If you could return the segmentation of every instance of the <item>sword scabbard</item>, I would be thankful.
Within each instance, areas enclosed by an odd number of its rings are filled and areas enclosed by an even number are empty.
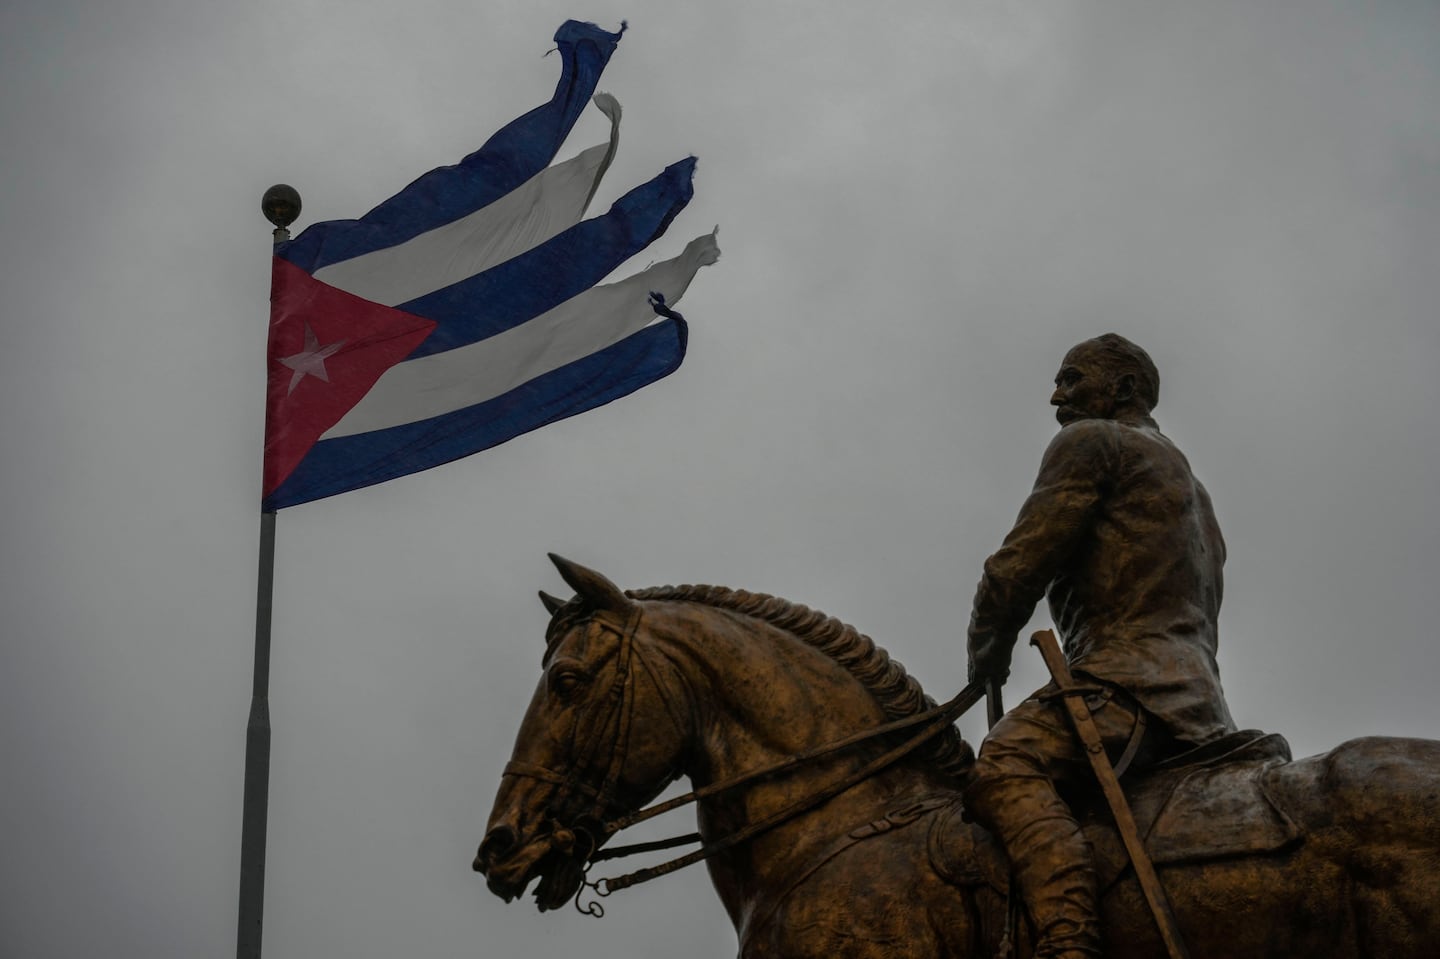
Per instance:
[[[1189,959],[1178,925],[1163,887],[1140,837],[1138,829],[1117,777],[1105,751],[1103,742],[1082,692],[1078,688],[1053,631],[1043,630],[1033,634],[1031,644],[1039,649],[1055,683],[1062,695],[1066,711],[1104,794],[1170,959]]]

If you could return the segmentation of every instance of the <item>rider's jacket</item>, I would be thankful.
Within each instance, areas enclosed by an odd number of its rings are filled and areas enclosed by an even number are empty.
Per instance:
[[[1126,689],[1181,742],[1205,743],[1235,728],[1223,695],[1215,657],[1225,546],[1209,497],[1182,454],[1148,416],[1127,422],[1101,419],[1080,420],[1063,427],[1046,450],[1034,488],[1000,549],[986,561],[973,606],[971,644],[999,643],[1008,650],[1044,594],[1073,670]]]

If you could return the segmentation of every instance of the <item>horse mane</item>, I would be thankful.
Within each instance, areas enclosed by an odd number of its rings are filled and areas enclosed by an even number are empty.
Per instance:
[[[656,587],[624,591],[630,599],[692,602],[756,618],[785,631],[833,660],[858,681],[881,707],[888,720],[899,719],[925,711],[936,705],[906,669],[868,636],[837,619],[803,605],[765,594],[714,586],[686,585]],[[915,756],[926,760],[950,777],[963,780],[973,762],[973,753],[952,724],[917,750]]]

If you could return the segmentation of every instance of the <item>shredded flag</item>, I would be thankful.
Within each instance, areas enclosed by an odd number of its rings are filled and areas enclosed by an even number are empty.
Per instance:
[[[429,172],[361,218],[313,224],[295,239],[275,245],[262,509],[272,511],[428,469],[619,398],[676,370],[685,356],[687,330],[683,319],[664,304],[678,301],[699,269],[719,258],[714,234],[697,237],[680,254],[621,281],[598,285],[615,268],[659,237],[691,198],[694,158],[679,161],[616,201],[605,215],[582,219],[617,148],[621,106],[594,88],[621,35],[571,20],[555,34],[563,71],[552,100],[513,121],[460,163]],[[551,162],[590,98],[610,121],[610,139],[556,165]]]

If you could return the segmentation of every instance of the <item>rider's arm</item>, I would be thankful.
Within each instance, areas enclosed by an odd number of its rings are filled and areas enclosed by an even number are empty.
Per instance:
[[[1019,630],[1025,625],[1047,588],[1073,554],[1089,528],[1114,475],[1119,455],[1115,424],[1102,420],[1083,420],[1061,429],[1045,452],[1035,486],[1000,549],[987,560],[975,596],[968,636],[971,679],[1008,676],[1010,658]]]

